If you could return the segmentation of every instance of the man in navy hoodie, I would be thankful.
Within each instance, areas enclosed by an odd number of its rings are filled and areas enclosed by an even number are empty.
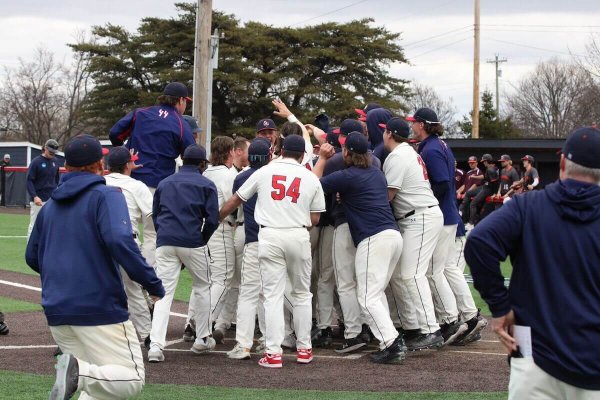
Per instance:
[[[600,240],[600,131],[593,128],[580,128],[568,137],[563,147],[560,164],[560,179],[542,190],[516,196],[511,201],[482,221],[469,235],[465,250],[465,257],[471,269],[476,287],[489,306],[494,318],[492,327],[511,356],[510,399],[600,399]],[[505,288],[499,262],[511,256],[513,271],[509,289]]]
[[[144,365],[135,329],[129,318],[126,296],[120,271],[120,264],[131,279],[142,285],[156,301],[165,294],[161,281],[142,256],[135,242],[124,196],[118,188],[106,186],[103,174],[103,150],[98,140],[91,135],[78,135],[65,146],[65,154],[67,173],[39,214],[26,249],[26,260],[29,266],[41,275],[42,287],[42,303],[53,338],[65,354],[58,358],[57,378],[49,399],[68,399],[78,390],[82,391],[80,399],[99,398],[123,399],[139,394],[144,384]]]

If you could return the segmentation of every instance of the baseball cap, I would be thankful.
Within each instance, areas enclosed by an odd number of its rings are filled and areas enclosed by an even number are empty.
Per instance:
[[[163,91],[163,94],[179,98],[185,98],[187,102],[191,102],[192,98],[188,97],[188,90],[186,86],[182,83],[178,82],[173,82],[166,85]]]
[[[340,139],[340,136],[336,134],[332,133],[329,133],[325,135],[325,141],[329,144],[337,148],[340,148],[341,146],[339,139]]]
[[[492,155],[487,153],[483,155],[481,159],[481,162],[485,161],[490,162],[494,161],[493,157],[491,156]]]
[[[379,124],[380,127],[386,129],[393,134],[399,136],[406,138],[410,135],[410,129],[408,125],[405,121],[398,117],[395,117],[388,120],[386,124]]]
[[[206,151],[204,147],[200,145],[196,144],[190,144],[185,150],[183,155],[183,159],[186,160],[197,160],[201,161],[206,160]]]
[[[476,156],[471,156],[468,158],[468,162],[470,163],[474,162],[477,163],[478,161]]]
[[[361,117],[366,117],[367,113],[372,110],[375,109],[379,108],[383,108],[382,106],[376,103],[369,103],[362,109],[355,109],[355,112]]]
[[[570,136],[568,136],[562,151],[566,158],[575,163],[584,167],[596,169],[600,168],[600,130],[590,127],[586,127],[575,130]]]
[[[354,131],[356,132],[351,132],[348,136],[344,138],[340,138],[340,143],[344,145],[348,151],[358,154],[363,154],[367,153],[368,149],[368,140],[364,134]]]
[[[53,139],[50,139],[46,141],[44,146],[50,153],[54,154],[58,151],[59,145],[57,141]]]
[[[138,161],[138,155],[132,155],[126,147],[122,146],[118,146],[111,149],[108,156],[107,161],[110,166],[118,166],[123,165],[131,161]]]
[[[282,150],[285,150],[293,152],[305,152],[305,141],[303,137],[298,135],[290,135],[283,140]]]
[[[87,134],[80,134],[70,140],[65,147],[64,151],[66,164],[73,167],[80,167],[92,164],[101,160],[104,155],[108,154],[108,149],[103,149],[98,139],[91,135]]]
[[[11,155],[9,154],[4,154],[3,158],[6,159],[6,158],[10,159],[11,157]]]
[[[504,154],[500,157],[499,161],[511,161],[511,157],[509,155],[505,154]]]
[[[277,128],[275,122],[271,119],[262,119],[258,121],[256,131],[257,133],[263,130],[271,129],[273,130],[277,130]]]
[[[524,160],[531,162],[529,163],[534,163],[535,160],[533,156],[529,155],[525,155],[521,160],[526,161]]]
[[[269,142],[263,138],[255,138],[250,144],[248,151],[248,158],[250,163],[266,161],[269,155],[270,151],[270,142]]]
[[[355,119],[345,119],[342,123],[339,128],[333,130],[333,133],[336,134],[348,135],[350,133],[355,131],[361,133],[365,134],[364,133],[363,127],[361,123]]]
[[[415,115],[406,117],[406,120],[410,122],[422,122],[432,124],[438,124],[440,123],[437,115],[432,109],[428,108],[420,108],[413,114]]]
[[[193,134],[197,134],[203,130],[199,127],[197,120],[193,116],[187,115],[183,115],[182,117],[190,126],[191,130]]]

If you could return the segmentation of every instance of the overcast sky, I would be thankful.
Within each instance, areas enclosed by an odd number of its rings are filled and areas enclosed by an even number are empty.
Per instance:
[[[400,32],[410,65],[394,65],[390,69],[395,76],[430,85],[444,98],[452,98],[460,115],[468,113],[472,106],[473,42],[473,0],[438,0],[416,1],[394,0],[342,0],[335,2],[316,0],[213,0],[213,8],[234,14],[242,21],[254,20],[278,26],[286,25],[308,25],[331,21],[344,22],[359,18],[370,17],[393,32]],[[502,64],[501,96],[511,91],[511,86],[533,70],[536,63],[556,56],[570,59],[570,54],[585,55],[585,45],[593,34],[600,35],[600,3],[596,0],[481,0],[481,89],[495,90],[494,66],[484,62],[498,54],[509,62]],[[40,46],[47,47],[62,59],[69,57],[69,50],[65,44],[72,41],[76,32],[107,23],[122,25],[134,32],[143,16],[170,17],[175,15],[174,2],[167,0],[19,0],[0,0],[0,64],[10,68],[17,67],[19,57],[26,60],[31,58],[35,49]]]

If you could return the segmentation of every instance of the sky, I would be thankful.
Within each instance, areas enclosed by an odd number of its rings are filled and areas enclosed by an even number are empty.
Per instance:
[[[451,99],[458,112],[457,117],[467,114],[472,107],[473,63],[473,0],[427,0],[417,1],[395,0],[340,0],[336,2],[317,0],[213,0],[213,9],[233,14],[242,21],[257,21],[278,26],[300,26],[317,24],[329,21],[344,22],[368,17],[393,32],[401,33],[400,45],[404,47],[409,64],[391,65],[389,70],[394,76],[431,86],[445,99]],[[501,65],[502,75],[500,79],[501,110],[503,110],[502,99],[514,91],[514,87],[524,77],[533,72],[537,63],[555,57],[569,59],[585,56],[585,45],[594,34],[600,39],[600,3],[596,0],[502,0],[481,0],[481,52],[480,87],[495,92],[495,66],[486,62],[497,55],[508,60]],[[15,68],[19,63],[19,58],[26,60],[31,59],[36,48],[43,46],[54,52],[59,60],[69,60],[70,51],[66,44],[73,41],[77,32],[90,30],[93,25],[116,24],[134,32],[143,17],[159,17],[168,18],[176,15],[174,2],[167,0],[44,0],[0,0],[0,66]]]

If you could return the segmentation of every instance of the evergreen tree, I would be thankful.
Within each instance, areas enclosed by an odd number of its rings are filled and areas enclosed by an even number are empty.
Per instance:
[[[498,117],[494,105],[494,97],[491,91],[485,90],[482,94],[482,105],[479,116],[479,136],[483,139],[503,139],[517,137],[518,133],[510,117],[503,119]],[[464,116],[462,122],[459,124],[463,132],[470,135],[472,132],[472,112],[470,117]]]

